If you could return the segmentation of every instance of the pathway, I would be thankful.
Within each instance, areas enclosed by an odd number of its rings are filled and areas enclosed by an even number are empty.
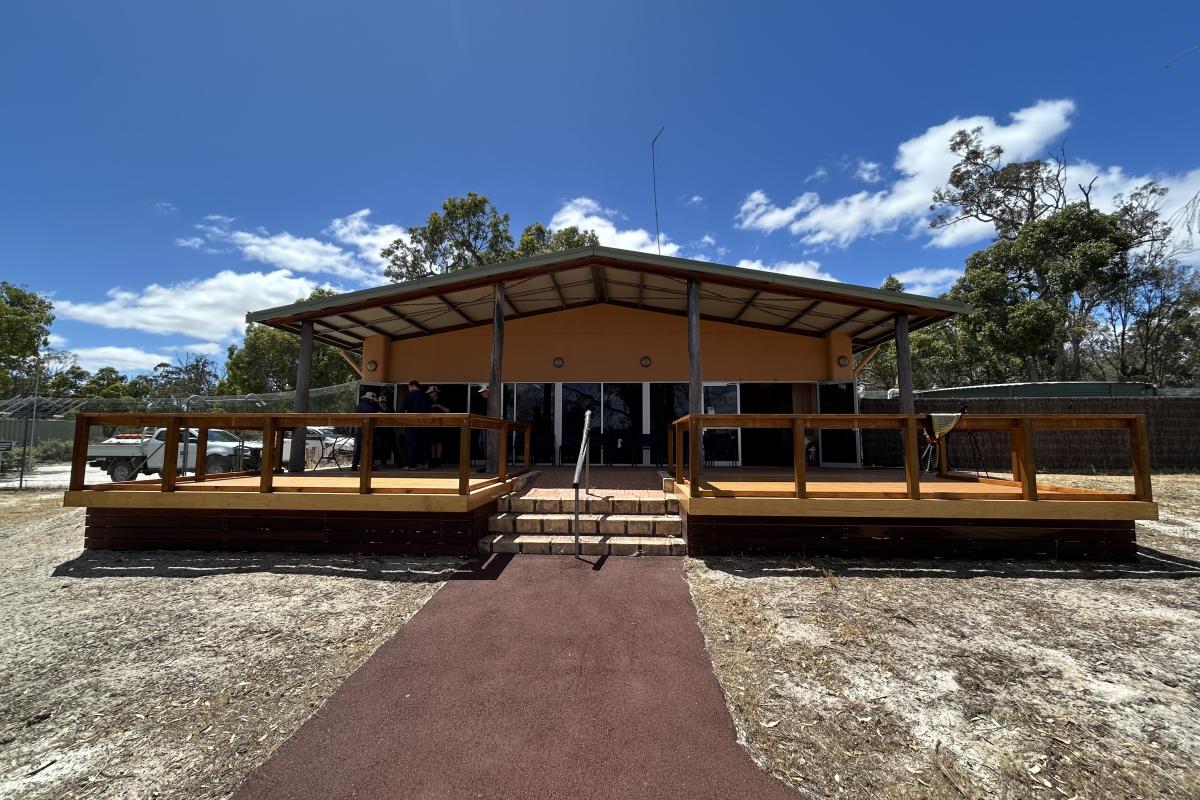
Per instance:
[[[795,800],[799,795],[759,770],[739,745],[705,649],[680,558],[607,558],[597,566],[567,557],[495,556],[490,564],[446,584],[395,637],[383,645],[300,730],[244,783],[234,800],[301,798],[537,799],[640,798]]]

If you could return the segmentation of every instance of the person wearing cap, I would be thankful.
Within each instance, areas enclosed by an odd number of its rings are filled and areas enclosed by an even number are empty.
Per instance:
[[[442,429],[435,428],[430,431],[430,466],[435,469],[442,467],[443,445],[443,439],[444,433]],[[439,402],[439,389],[436,385],[428,388],[426,392],[430,400],[430,411],[434,413],[449,413],[449,408]]]
[[[355,409],[355,413],[377,413],[381,410],[376,393],[372,391],[368,391],[363,393]],[[359,470],[361,447],[361,427],[355,429],[354,440],[354,449],[351,469],[355,471]]]
[[[407,457],[405,470],[429,469],[429,429],[425,427],[407,427],[405,431]],[[431,399],[422,388],[418,380],[414,379],[408,382],[408,392],[403,401],[402,410],[406,413],[428,414],[431,408]]]

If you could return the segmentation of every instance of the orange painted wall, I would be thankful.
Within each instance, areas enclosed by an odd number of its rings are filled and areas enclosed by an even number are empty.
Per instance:
[[[687,327],[684,317],[607,305],[594,306],[506,321],[503,381],[525,382],[582,381],[684,381],[688,380]],[[852,380],[852,366],[837,367],[837,356],[852,357],[849,336],[836,335],[821,339],[703,320],[701,324],[703,371],[705,381],[785,381]],[[363,353],[378,354],[380,381],[403,382],[415,377],[423,382],[486,381],[489,372],[491,325],[387,343],[380,337],[367,338]],[[556,355],[565,359],[562,368],[552,366]],[[639,364],[643,356],[651,357],[649,369]]]

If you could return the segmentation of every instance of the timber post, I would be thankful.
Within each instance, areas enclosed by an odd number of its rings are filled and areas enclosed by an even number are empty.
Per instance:
[[[896,337],[896,359],[900,408],[900,413],[905,414],[915,413],[913,390],[913,381],[908,314],[900,313],[894,316],[894,325]]]
[[[689,413],[694,417],[703,413],[703,378],[700,321],[700,280],[689,277],[687,285],[687,321],[689,377]],[[690,451],[696,458],[697,463],[689,464],[690,475],[698,473],[703,456],[703,443],[695,440],[690,446]],[[702,430],[693,425],[691,429],[692,434],[702,436]]]
[[[311,369],[313,353],[313,321],[304,319],[301,323],[299,353],[293,410],[298,413],[307,413],[310,409],[310,395]],[[307,428],[302,426],[292,430],[292,443],[289,455],[288,472],[303,472],[305,468],[305,455],[307,436]]]
[[[488,386],[489,390],[486,414],[491,417],[503,418],[503,399],[502,368],[504,344],[504,319],[505,285],[502,281],[494,284],[493,299],[493,315],[491,356]],[[490,474],[499,470],[499,437],[495,431],[489,429],[485,433],[486,448],[485,469]]]

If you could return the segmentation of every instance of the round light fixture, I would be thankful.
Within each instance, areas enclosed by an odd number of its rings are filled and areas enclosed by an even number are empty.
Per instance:
[[[371,372],[375,372],[377,370],[378,366],[377,362],[373,360],[366,361],[366,367],[367,371]]]
[[[640,363],[643,368],[647,368],[651,366],[652,361],[649,356],[644,356],[640,358]]]
[[[564,358],[560,356],[556,356],[553,360],[553,366],[556,368],[562,368],[565,362]]]
[[[838,366],[843,368],[848,366],[850,362],[848,356],[842,355],[838,357],[837,362]]]

